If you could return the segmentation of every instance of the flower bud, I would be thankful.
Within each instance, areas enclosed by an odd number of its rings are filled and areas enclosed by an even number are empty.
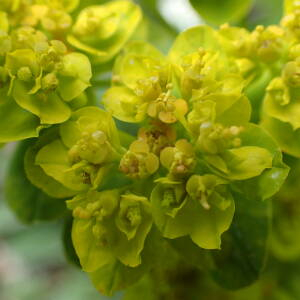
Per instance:
[[[290,86],[296,88],[300,86],[300,62],[298,61],[290,61],[292,62],[288,62],[284,67],[282,73],[283,80]]]
[[[200,205],[206,210],[211,209],[211,205],[216,205],[220,210],[225,210],[230,204],[231,197],[227,197],[230,199],[226,199],[225,195],[224,190],[220,184],[225,183],[215,175],[206,174],[202,176],[198,175],[194,175],[190,177],[186,185],[187,192],[192,199],[199,201]]]
[[[200,133],[197,142],[197,148],[201,151],[205,153],[212,154],[219,154],[228,149],[241,146],[241,140],[237,137],[243,129],[242,127],[233,126],[229,127],[225,127],[220,124],[213,124],[208,122],[204,123],[200,127]]]
[[[120,162],[120,170],[124,173],[129,177],[136,179],[140,179],[149,177],[151,175],[156,172],[159,166],[159,160],[157,156],[149,151],[149,147],[146,142],[137,140],[131,144],[129,149],[122,158]]]
[[[41,23],[44,29],[50,32],[59,33],[63,33],[70,28],[72,23],[72,19],[71,16],[62,10],[50,9],[48,9],[47,14],[41,19]]]
[[[141,128],[138,133],[138,139],[143,141],[146,142],[149,147],[150,152],[154,153],[155,155],[159,155],[162,149],[163,149],[168,146],[171,146],[175,141],[176,137],[176,133],[173,127],[170,127],[169,125],[159,122],[152,122],[153,126],[150,128]]]
[[[124,232],[129,240],[134,238],[140,225],[141,225],[143,215],[142,208],[142,203],[139,196],[132,195],[121,195],[120,208],[116,220],[116,224],[120,231]],[[142,201],[147,201],[147,199],[143,197]]]
[[[42,89],[48,92],[53,91],[58,87],[59,82],[55,74],[53,73],[49,73],[43,77],[42,80]]]
[[[176,178],[185,176],[191,172],[195,166],[196,162],[195,154],[192,145],[186,140],[183,139],[176,142],[175,147],[168,147],[164,148],[160,154],[160,159],[163,166],[168,169],[171,176]]]
[[[252,34],[253,37],[257,44],[257,54],[260,59],[267,63],[271,63],[275,61],[280,57],[283,50],[283,43],[284,31],[281,27],[277,26],[268,26],[266,29],[259,25]]]
[[[275,78],[271,81],[266,90],[269,96],[277,103],[278,103],[283,106],[286,105],[288,105],[290,102],[290,94],[288,86],[286,85],[284,81],[281,77],[276,77],[278,78]]]
[[[25,67],[21,67],[17,72],[17,75],[18,79],[19,79],[23,81],[27,82],[33,79],[33,75],[29,67],[23,66]]]

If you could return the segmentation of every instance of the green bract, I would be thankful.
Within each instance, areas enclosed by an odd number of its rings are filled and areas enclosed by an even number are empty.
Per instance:
[[[111,87],[105,94],[103,100],[105,107],[117,118],[123,121],[132,123],[141,122],[147,117],[155,119],[167,124],[175,123],[179,119],[186,114],[188,108],[185,100],[178,98],[174,95],[174,88],[172,84],[172,73],[171,66],[165,58],[155,48],[150,45],[138,43],[133,43],[125,49],[123,55],[118,58],[115,65],[113,78],[116,86]]]
[[[116,259],[120,261],[125,265],[135,267],[141,264],[140,254],[143,249],[145,239],[151,228],[152,224],[150,205],[147,199],[133,194],[121,194],[116,190],[112,190],[101,192],[91,191],[84,195],[78,195],[72,200],[68,202],[68,207],[72,209],[74,218],[72,233],[72,237],[75,249],[83,269],[87,272],[95,272],[105,265],[114,263]]]
[[[153,206],[153,214],[154,222],[161,231],[164,237],[175,239],[189,234],[191,238],[199,247],[207,249],[216,249],[220,248],[221,242],[221,234],[229,228],[234,214],[234,203],[233,199],[225,185],[225,181],[213,175],[192,175],[185,186],[180,182],[176,182],[162,178],[153,191],[151,195],[151,202]]]
[[[124,0],[125,1],[113,1],[113,2],[101,5],[90,6],[81,11],[76,20],[71,33],[68,37],[68,42],[74,47],[85,52],[91,56],[94,63],[101,63],[110,60],[117,54],[134,32],[141,19],[141,11],[133,2]]]
[[[297,137],[300,125],[298,120],[299,116],[299,78],[298,72],[299,66],[299,55],[298,48],[299,44],[295,44],[291,49],[289,55],[289,60],[283,65],[282,69],[281,76],[273,79],[270,83],[266,90],[266,94],[264,99],[263,112],[263,124],[267,129],[277,140],[283,150],[288,153],[295,156],[299,156],[299,147],[297,144]],[[288,143],[286,142],[288,138]]]
[[[118,134],[110,115],[99,108],[93,107],[86,107],[74,112],[70,120],[60,126],[60,138],[55,140],[41,148],[36,156],[35,163],[39,165],[43,169],[46,174],[62,184],[69,189],[77,192],[86,190],[90,188],[97,188],[105,175],[120,156],[120,151],[124,151],[120,147]]]
[[[1,81],[1,112],[12,116],[16,125],[12,126],[8,125],[9,119],[3,120],[0,132],[5,128],[5,132],[0,135],[0,141],[4,142],[37,136],[40,128],[66,121],[71,116],[72,108],[72,101],[81,95],[90,84],[89,82],[92,75],[90,63],[87,57],[79,53],[67,53],[67,48],[61,41],[55,40],[49,41],[44,34],[29,27],[21,27],[11,33],[11,39],[2,44],[3,50],[2,52],[3,58]],[[26,122],[25,126],[21,125]]]

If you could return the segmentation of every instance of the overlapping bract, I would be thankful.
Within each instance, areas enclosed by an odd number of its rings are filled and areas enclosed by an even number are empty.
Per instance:
[[[37,137],[41,129],[46,128],[53,124],[63,123],[70,118],[72,111],[87,104],[85,90],[91,86],[92,68],[89,58],[95,63],[95,59],[101,63],[111,60],[133,34],[142,17],[139,7],[129,1],[113,1],[113,3],[87,7],[77,16],[76,9],[80,1],[75,0],[57,1],[25,1],[5,1],[0,4],[0,71],[1,75],[0,106],[0,142],[6,142],[20,140],[31,137]],[[99,36],[95,36],[94,31],[99,32]],[[108,27],[111,34],[106,34]],[[80,36],[85,38],[82,42]]]

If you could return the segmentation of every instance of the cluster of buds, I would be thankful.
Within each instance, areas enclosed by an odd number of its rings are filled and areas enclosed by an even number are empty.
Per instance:
[[[227,149],[233,148],[237,148],[241,146],[241,140],[239,137],[239,135],[244,128],[236,126],[225,127],[220,124],[203,123],[200,128],[200,133],[197,142],[197,148],[202,152],[212,154],[219,154],[223,152]]]
[[[116,54],[132,35],[140,20],[141,16],[140,9],[130,1],[122,0],[107,4],[87,7],[78,0],[52,1],[21,0],[19,1],[1,1],[0,8],[0,86],[2,98],[0,111],[7,111],[15,120],[21,116],[23,121],[28,126],[21,126],[9,132],[3,128],[11,126],[0,125],[0,142],[6,142],[31,137],[37,137],[41,129],[67,121],[71,117],[72,111],[86,105],[85,91],[90,85],[90,80],[92,76],[92,67],[90,61],[95,55],[101,62],[109,60]],[[90,36],[84,35],[83,40],[77,40],[77,34],[84,30],[94,28]],[[75,10],[80,5],[86,8],[78,15]],[[111,34],[105,34],[109,28]],[[95,30],[101,34],[94,35]],[[97,25],[93,24],[97,18]],[[74,23],[72,20],[77,17]]]

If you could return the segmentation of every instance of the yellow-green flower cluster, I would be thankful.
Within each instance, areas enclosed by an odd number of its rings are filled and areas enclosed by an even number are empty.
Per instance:
[[[1,96],[0,105],[0,142],[8,142],[38,136],[41,129],[64,122],[69,119],[73,110],[86,105],[87,99],[84,92],[89,87],[92,74],[91,59],[93,64],[106,62],[114,57],[133,34],[141,18],[140,9],[130,1],[122,0],[100,5],[87,6],[78,14],[76,10],[81,1],[77,0],[50,0],[34,1],[21,0],[19,1],[1,1],[0,6],[0,92]],[[14,118],[13,127],[10,123]],[[85,6],[82,0],[81,6]]]
[[[140,8],[130,0],[109,1],[101,5],[86,5],[78,0],[44,0],[22,1],[3,1],[0,5],[0,143],[38,136],[26,150],[24,166],[26,174],[32,184],[53,198],[69,199],[66,206],[72,211],[72,242],[83,270],[88,273],[98,289],[108,294],[138,279],[155,264],[153,257],[175,239],[183,238],[198,250],[220,249],[222,245],[222,234],[230,228],[235,212],[236,203],[243,197],[264,200],[276,193],[287,176],[287,168],[282,161],[281,149],[261,127],[250,122],[257,119],[263,101],[263,125],[271,131],[282,126],[290,126],[293,133],[300,129],[298,96],[300,96],[300,49],[296,23],[297,11],[283,20],[280,26],[257,27],[254,31],[224,25],[215,30],[207,26],[196,26],[178,35],[167,56],[145,41],[128,41],[133,37],[141,18]],[[111,87],[105,91],[98,108],[91,99],[98,92],[91,84],[101,68],[109,68],[108,62],[120,52],[114,61]],[[296,145],[280,142],[281,148],[292,154],[300,156]],[[279,139],[285,139],[281,130],[273,135]],[[262,96],[267,85],[264,102]],[[114,278],[112,283],[108,274]]]

